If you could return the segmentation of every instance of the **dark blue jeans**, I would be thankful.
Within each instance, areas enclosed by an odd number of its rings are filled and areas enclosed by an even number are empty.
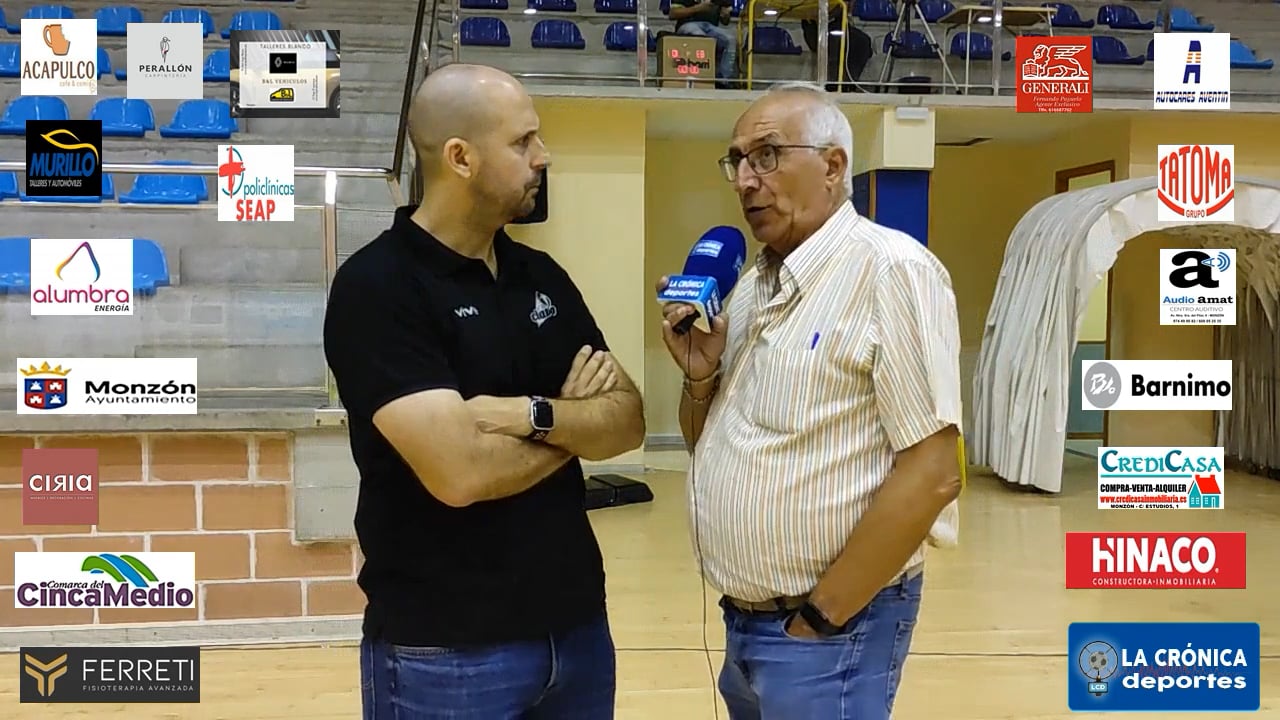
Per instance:
[[[398,646],[365,638],[361,646],[363,720],[611,720],[614,716],[616,665],[615,650],[606,617],[546,639],[473,649]]]
[[[889,720],[919,609],[923,579],[922,574],[887,587],[847,623],[840,634],[829,638],[807,639],[793,637],[784,631],[789,614],[761,615],[744,614],[728,602],[723,602],[727,634],[725,659],[718,685],[732,720]]]

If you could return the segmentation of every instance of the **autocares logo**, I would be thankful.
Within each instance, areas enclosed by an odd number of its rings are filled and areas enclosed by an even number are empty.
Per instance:
[[[190,608],[195,606],[194,552],[159,552],[134,554],[50,552],[17,552],[15,556],[15,609],[55,608],[112,608],[157,609]]]

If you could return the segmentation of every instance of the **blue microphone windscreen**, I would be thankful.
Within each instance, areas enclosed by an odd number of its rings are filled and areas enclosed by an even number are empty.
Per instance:
[[[731,226],[717,226],[710,229],[695,243],[688,256],[682,274],[716,278],[720,296],[724,298],[730,294],[735,286],[745,260],[746,252],[746,239],[741,231]]]

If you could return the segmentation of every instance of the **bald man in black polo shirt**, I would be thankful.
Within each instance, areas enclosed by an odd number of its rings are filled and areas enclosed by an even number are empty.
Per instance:
[[[367,597],[361,658],[364,719],[591,720],[613,718],[616,658],[606,615],[602,556],[584,509],[585,485],[579,458],[601,460],[637,448],[645,435],[639,390],[614,358],[573,280],[549,255],[511,240],[502,227],[531,211],[548,158],[532,101],[516,80],[493,68],[450,64],[427,77],[410,110],[410,130],[425,185],[422,205],[398,209],[393,226],[344,262],[335,276],[325,319],[324,346],[349,422],[353,456],[361,476],[355,526],[365,561],[358,580]]]

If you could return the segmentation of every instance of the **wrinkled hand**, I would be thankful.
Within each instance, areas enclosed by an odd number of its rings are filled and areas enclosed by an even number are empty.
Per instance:
[[[506,435],[518,438],[525,438],[533,430],[529,413],[529,397],[499,397],[487,395],[479,395],[464,401],[475,419],[478,428],[485,433]]]
[[[613,390],[617,384],[617,370],[610,354],[605,351],[595,351],[590,345],[582,347],[573,360],[570,369],[561,389],[560,398],[577,399],[589,398]]]
[[[684,335],[675,334],[674,328],[681,320],[695,312],[695,307],[686,303],[665,303],[662,309],[663,315],[662,333],[664,341],[671,355],[685,376],[697,382],[710,377],[718,368],[727,344],[728,313],[721,313],[712,320],[709,333],[702,330],[695,325]],[[664,276],[657,282],[656,289],[659,294],[666,288],[670,278]]]

